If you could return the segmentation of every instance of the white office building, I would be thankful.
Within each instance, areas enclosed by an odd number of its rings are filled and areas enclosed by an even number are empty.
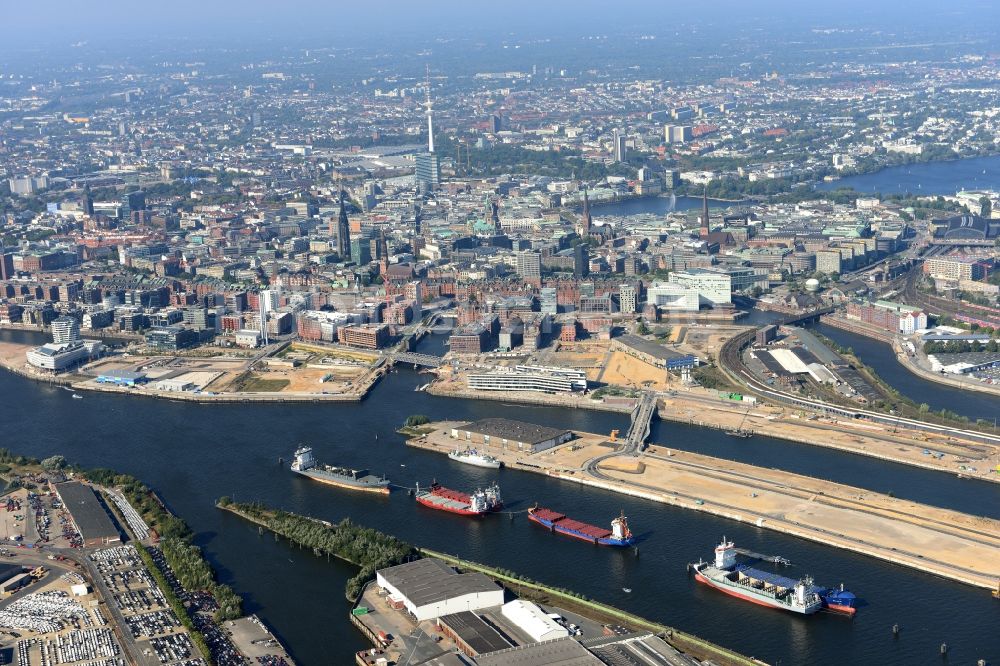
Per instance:
[[[637,309],[637,291],[635,285],[631,284],[621,284],[619,287],[619,308],[622,313],[635,313]]]
[[[701,303],[713,306],[732,304],[732,276],[726,272],[694,268],[683,271],[677,271],[670,273],[669,282],[686,287],[696,289]]]
[[[80,339],[80,327],[79,323],[74,317],[62,316],[53,320],[51,324],[51,328],[54,344],[59,344],[77,341]]]
[[[584,371],[563,368],[536,366],[515,366],[513,367],[498,367],[488,372],[469,374],[467,380],[467,387],[474,390],[491,391],[530,391],[550,393],[565,393],[585,390],[587,386],[586,375]]]
[[[100,341],[89,340],[58,343],[49,343],[28,351],[26,355],[28,363],[34,367],[55,372],[62,371],[100,355],[103,345]]]
[[[698,311],[700,304],[700,296],[697,288],[682,285],[670,282],[654,282],[647,290],[647,302],[661,309],[676,311]]]

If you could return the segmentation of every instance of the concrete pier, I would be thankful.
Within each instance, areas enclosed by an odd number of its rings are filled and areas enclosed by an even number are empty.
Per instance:
[[[579,432],[576,439],[551,450],[530,454],[488,447],[484,450],[504,461],[505,465],[641,498],[705,512],[879,558],[975,586],[996,590],[1000,584],[1000,521],[929,506],[841,484],[652,445],[641,456],[609,455],[607,437]],[[434,432],[409,440],[408,444],[445,454],[458,446],[446,424],[437,424]]]

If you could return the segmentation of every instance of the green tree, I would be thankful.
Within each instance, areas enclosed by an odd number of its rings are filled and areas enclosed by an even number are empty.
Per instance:
[[[45,459],[41,462],[41,466],[48,471],[55,471],[60,470],[66,467],[66,461],[63,455],[55,455]]]

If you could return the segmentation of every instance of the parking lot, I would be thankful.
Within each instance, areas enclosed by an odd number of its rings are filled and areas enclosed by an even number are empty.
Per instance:
[[[13,601],[0,611],[0,627],[6,629],[9,636],[17,640],[16,651],[19,666],[86,663],[95,666],[124,666],[125,662],[120,646],[108,625],[107,619],[96,605],[92,605],[92,596],[74,597],[66,590],[81,577],[70,573],[50,582],[43,591],[28,594]]]
[[[199,658],[186,629],[182,626],[180,620],[169,607],[165,597],[145,567],[134,545],[126,544],[98,550],[89,556],[110,595],[110,601],[115,604],[124,620],[125,627],[135,641],[136,646],[142,654],[161,664],[186,664],[190,666],[201,666],[205,662]]]
[[[212,660],[219,666],[245,666],[249,663],[236,648],[228,634],[215,623],[213,615],[218,608],[213,597],[202,592],[189,592],[182,587],[158,548],[150,547],[147,549],[157,567],[161,571],[176,595],[187,607],[191,618],[195,626],[204,636],[211,652]]]

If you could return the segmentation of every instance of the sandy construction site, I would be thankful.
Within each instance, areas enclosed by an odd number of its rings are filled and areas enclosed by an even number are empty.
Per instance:
[[[618,446],[606,436],[577,432],[578,438],[553,449],[533,454],[510,452],[492,446],[485,449],[512,468],[531,471],[713,514],[888,560],[980,587],[996,590],[1000,582],[1000,521],[924,505],[849,486],[772,469],[766,469],[659,446],[649,447],[640,457],[612,456]],[[436,424],[432,433],[410,440],[409,444],[445,454],[461,444],[450,437],[448,424]]]

